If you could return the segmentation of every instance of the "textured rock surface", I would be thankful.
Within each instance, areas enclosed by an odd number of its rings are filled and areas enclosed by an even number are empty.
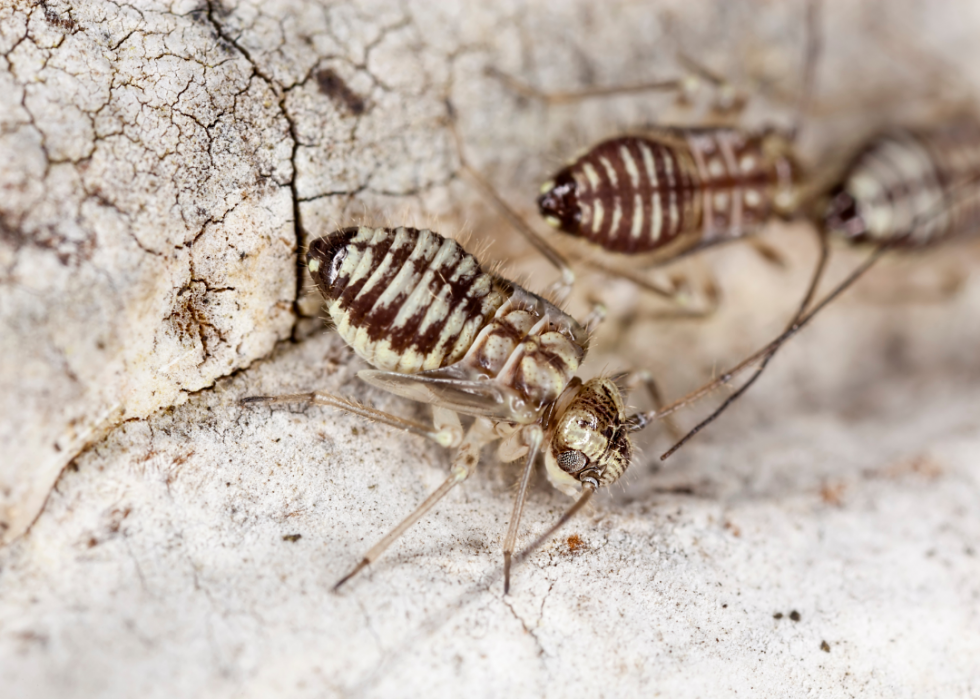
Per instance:
[[[0,688],[5,696],[275,696],[592,696],[660,693],[666,696],[977,696],[980,646],[980,398],[980,280],[969,274],[980,258],[975,244],[880,268],[786,351],[738,408],[657,472],[655,456],[668,438],[651,429],[628,479],[517,572],[512,596],[501,596],[498,567],[515,469],[491,462],[340,596],[329,589],[365,550],[444,477],[447,456],[423,441],[318,408],[239,409],[239,396],[321,388],[420,419],[426,412],[357,382],[358,363],[335,336],[318,330],[315,299],[297,298],[295,255],[304,238],[354,220],[414,222],[471,234],[469,246],[542,287],[554,277],[455,178],[445,99],[452,98],[472,159],[521,207],[556,163],[583,144],[650,120],[696,121],[703,95],[689,108],[664,94],[553,107],[516,97],[483,72],[490,66],[556,89],[678,75],[678,48],[723,73],[753,97],[742,124],[785,123],[798,83],[802,8],[794,3],[587,3],[339,3],[6,3],[0,12],[0,440],[0,514],[9,540],[25,529],[68,463],[31,531],[0,551]],[[975,38],[980,19],[973,4],[841,2],[828,2],[819,101],[802,147],[807,160],[835,157],[882,121],[938,116],[969,102],[980,84]],[[670,395],[679,395],[775,333],[800,292],[813,251],[804,226],[773,228],[765,239],[787,257],[782,270],[742,245],[706,256],[726,295],[721,311],[707,323],[668,323],[648,317],[652,304],[623,282],[585,281],[612,309],[586,373],[641,366],[653,369]],[[525,542],[568,505],[539,478],[525,516]],[[966,279],[952,294],[942,291],[958,274]],[[836,275],[858,258],[842,254]]]

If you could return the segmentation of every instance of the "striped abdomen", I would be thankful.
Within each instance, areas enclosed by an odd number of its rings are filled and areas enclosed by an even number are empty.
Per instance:
[[[344,229],[312,242],[308,255],[308,265],[311,275],[327,302],[327,310],[341,336],[367,362],[382,370],[412,373],[444,367],[461,359],[494,313],[505,302],[505,296],[492,276],[482,271],[477,261],[455,242],[430,231],[407,228],[390,229],[361,227]]]
[[[541,214],[557,229],[589,240],[610,251],[626,253],[658,250],[683,237],[688,245],[741,236],[753,231],[777,209],[777,199],[791,195],[795,167],[786,153],[786,141],[773,132],[754,136],[729,129],[665,129],[647,137],[627,136],[604,141],[562,170],[543,187],[538,202]]]
[[[876,137],[855,156],[838,185],[831,193],[824,224],[827,230],[840,233],[853,242],[892,242],[909,247],[929,245],[980,226],[980,126],[971,122],[963,122],[927,131],[895,130]]]
[[[378,369],[410,375],[453,366],[463,380],[495,380],[506,393],[523,402],[523,407],[536,411],[557,398],[579,366],[587,347],[587,334],[576,321],[546,301],[508,281],[482,271],[477,260],[455,242],[427,229],[346,228],[312,242],[308,255],[308,268],[327,304],[327,310],[342,338],[364,359]]]

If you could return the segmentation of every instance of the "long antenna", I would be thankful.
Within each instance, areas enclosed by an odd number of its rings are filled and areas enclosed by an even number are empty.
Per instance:
[[[659,458],[665,460],[705,427],[717,418],[757,380],[782,344],[798,331],[809,318],[804,316],[816,293],[821,278],[826,269],[826,264],[829,257],[829,245],[827,235],[818,233],[820,244],[820,255],[812,276],[806,293],[796,312],[787,327],[781,335],[767,347],[761,363],[751,377],[733,394],[727,399],[710,415],[699,423],[685,435]],[[730,370],[727,375],[734,375]]]
[[[728,398],[710,415],[699,423],[671,448],[661,456],[661,460],[665,460],[705,427],[716,419],[756,381],[776,353],[787,341],[801,330],[825,307],[860,279],[887,251],[898,243],[900,239],[894,239],[878,246],[868,258],[807,314],[801,317],[798,315],[794,321],[783,333],[761,350],[724,375],[725,381],[711,382],[720,385],[726,383],[743,368],[762,358],[762,362],[747,382]]]
[[[698,432],[724,412],[758,377],[774,355],[786,341],[801,330],[823,309],[851,286],[888,251],[906,242],[908,235],[895,235],[879,245],[867,259],[805,315],[803,313],[815,293],[816,284],[822,274],[827,254],[827,234],[825,230],[820,234],[822,239],[821,258],[816,269],[807,294],[794,320],[786,330],[774,340],[713,381],[690,393],[659,411],[654,411],[642,416],[645,421],[666,417],[682,407],[699,399],[719,386],[727,384],[744,369],[758,361],[763,361],[751,378],[709,416],[703,420],[669,450],[661,456],[661,460],[666,459]],[[951,191],[947,191],[930,207],[916,216],[910,224],[908,230],[910,235],[920,226],[946,211],[952,206],[954,197],[969,196],[972,187],[980,183],[980,172],[955,185]]]
[[[548,261],[554,266],[561,276],[552,286],[551,290],[560,303],[567,297],[575,283],[575,274],[564,257],[535,230],[499,195],[493,185],[474,168],[465,157],[462,139],[458,131],[455,106],[446,98],[445,105],[447,110],[448,126],[452,138],[460,169],[476,187],[490,205]]]
[[[511,91],[527,98],[540,100],[549,104],[566,104],[594,98],[654,91],[677,91],[683,88],[683,80],[674,79],[654,80],[629,84],[604,87],[594,87],[573,91],[547,93],[540,90],[492,67],[487,67],[484,71],[486,75],[496,78],[504,84]]]

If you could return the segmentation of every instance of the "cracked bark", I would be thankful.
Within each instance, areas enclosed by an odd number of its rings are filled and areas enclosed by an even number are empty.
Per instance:
[[[678,75],[677,49],[692,52],[753,97],[741,124],[787,123],[798,74],[800,7],[795,3],[707,2],[470,4],[370,2],[38,3],[21,0],[0,7],[0,516],[6,542],[22,534],[69,463],[34,528],[0,553],[0,673],[18,696],[110,694],[284,694],[303,686],[318,695],[487,694],[506,683],[514,696],[635,694],[653,687],[673,696],[808,690],[826,697],[913,687],[968,695],[978,647],[976,521],[977,283],[935,303],[885,304],[875,298],[934,287],[948,269],[977,261],[969,246],[882,271],[790,347],[740,407],[657,474],[652,460],[664,439],[651,430],[626,490],[613,492],[571,528],[582,544],[559,538],[515,573],[515,595],[503,602],[495,580],[513,470],[488,465],[340,597],[329,586],[386,529],[444,477],[445,454],[412,438],[316,409],[239,410],[242,395],[324,388],[406,415],[423,412],[356,382],[358,364],[321,323],[295,262],[306,238],[355,221],[416,223],[472,237],[468,246],[540,290],[553,275],[456,178],[444,100],[452,98],[471,160],[525,211],[540,180],[578,147],[645,122],[697,122],[706,94],[688,108],[668,94],[550,108],[511,95],[484,72],[489,66],[554,89]],[[980,85],[972,8],[827,0],[827,52],[820,65],[820,100],[800,152],[808,164],[837,154],[883,121],[934,117]],[[766,240],[788,256],[788,270],[772,269],[742,248],[709,256],[726,296],[722,311],[707,324],[667,324],[631,317],[648,303],[625,284],[587,278],[571,310],[581,315],[589,289],[604,296],[613,313],[598,335],[588,372],[648,367],[675,396],[754,347],[782,324],[813,255],[802,230],[772,229]],[[540,486],[529,502],[524,536],[557,517],[566,501]],[[772,616],[800,609],[801,622]]]

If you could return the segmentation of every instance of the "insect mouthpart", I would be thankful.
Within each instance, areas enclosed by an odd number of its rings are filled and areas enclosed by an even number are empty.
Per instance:
[[[561,230],[572,233],[578,232],[580,224],[581,214],[577,198],[577,185],[568,168],[558,173],[554,180],[547,182],[542,188],[542,192],[537,201],[540,213],[549,224]]]

